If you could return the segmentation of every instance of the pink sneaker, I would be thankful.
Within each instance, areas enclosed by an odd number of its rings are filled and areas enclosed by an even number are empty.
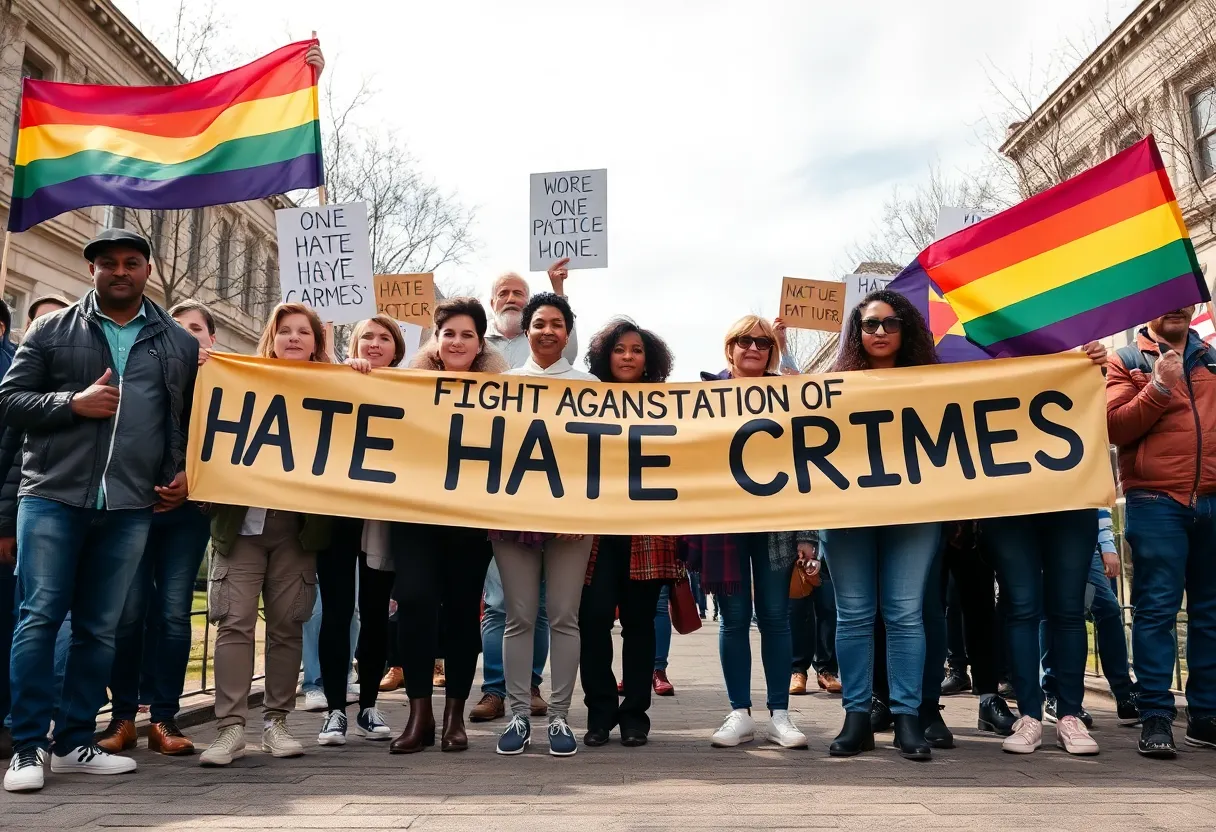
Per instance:
[[[1040,748],[1042,735],[1042,723],[1035,718],[1023,716],[1014,723],[1013,734],[1003,740],[1002,749],[1006,752],[1018,754],[1029,754]]]
[[[1059,719],[1056,730],[1057,736],[1057,745],[1073,755],[1094,755],[1099,753],[1099,747],[1095,740],[1091,737],[1084,725],[1076,716],[1067,716]]]

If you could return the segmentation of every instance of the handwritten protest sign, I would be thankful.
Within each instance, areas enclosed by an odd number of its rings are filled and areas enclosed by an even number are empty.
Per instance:
[[[530,270],[543,272],[556,260],[570,257],[569,269],[607,268],[606,189],[606,169],[533,174],[530,183]]]
[[[405,354],[397,366],[402,367],[409,367],[412,360],[420,349],[424,327],[415,323],[398,320],[398,325],[405,342]]]
[[[435,289],[434,276],[431,272],[418,274],[380,275],[375,276],[375,299],[377,311],[387,314],[399,321],[415,323],[424,328],[431,327],[435,301]]]
[[[844,280],[845,290],[843,313],[846,319],[854,308],[865,296],[871,292],[884,289],[894,280],[895,275],[856,274],[846,276]]]
[[[783,281],[780,315],[784,323],[790,327],[840,333],[843,319],[845,284],[835,281],[819,281],[785,277]]]
[[[955,206],[944,206],[940,209],[935,232],[935,240],[940,240],[963,229],[990,217],[993,214]]]
[[[199,369],[190,427],[188,480],[191,499],[317,514],[497,529],[586,534],[710,534],[920,523],[1109,506],[1114,501],[1102,376],[1085,355],[1071,353],[999,361],[820,375],[730,379],[698,384],[618,384],[511,375],[401,372],[359,375],[342,366],[216,354]]]
[[[283,302],[299,302],[313,307],[324,321],[340,325],[356,322],[377,314],[370,257],[366,203],[345,204],[283,209],[276,211],[280,275],[279,280]]]

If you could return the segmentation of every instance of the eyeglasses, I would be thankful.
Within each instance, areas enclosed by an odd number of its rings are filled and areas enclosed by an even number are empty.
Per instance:
[[[895,316],[889,316],[881,319],[873,318],[866,318],[861,321],[861,325],[862,331],[868,334],[875,334],[881,326],[885,334],[892,334],[900,332],[902,324],[901,319]]]
[[[744,335],[736,338],[736,344],[745,351],[754,345],[758,350],[763,351],[768,350],[774,346],[774,341],[767,337],[753,337],[749,335]]]

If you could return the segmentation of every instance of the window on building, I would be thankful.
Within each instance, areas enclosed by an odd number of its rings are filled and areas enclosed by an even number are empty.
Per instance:
[[[230,267],[232,232],[231,223],[227,220],[221,220],[219,234],[217,254],[217,270],[216,291],[220,299],[227,299],[230,289]]]
[[[3,300],[10,310],[11,325],[14,330],[22,329],[24,325],[24,319],[27,309],[27,294],[11,286],[6,286],[3,293]]]
[[[255,266],[258,246],[256,241],[251,235],[246,238],[246,246],[243,259],[242,278],[243,284],[241,296],[241,309],[252,316],[255,312],[254,301],[256,284],[255,273]]]
[[[189,230],[188,270],[190,279],[197,283],[200,266],[204,216],[202,208],[196,208],[191,211]]]
[[[103,228],[126,228],[126,208],[119,206],[107,206],[103,218]]]
[[[1133,129],[1129,129],[1121,135],[1115,143],[1114,153],[1118,153],[1128,149],[1140,141],[1142,137],[1138,131]]]
[[[1195,146],[1195,161],[1201,178],[1206,179],[1216,173],[1216,85],[1192,93],[1189,99],[1190,114]]]
[[[268,320],[271,312],[279,301],[280,296],[278,264],[273,251],[267,253],[264,264],[264,287],[260,318],[264,321]]]
[[[43,67],[33,60],[27,51],[23,60],[21,68],[21,79],[30,78],[37,80],[43,80],[47,74]],[[18,100],[14,111],[13,126],[10,144],[10,162],[15,164],[17,143],[19,131],[21,107],[21,90],[19,84],[18,91]]]
[[[161,210],[155,210],[151,212],[151,221],[150,225],[151,237],[151,243],[154,258],[158,261],[164,259],[166,211]]]

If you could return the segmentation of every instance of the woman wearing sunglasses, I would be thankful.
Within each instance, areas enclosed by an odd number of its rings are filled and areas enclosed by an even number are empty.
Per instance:
[[[813,556],[815,536],[811,531],[697,535],[688,537],[689,561],[701,561],[703,589],[718,597],[722,621],[719,636],[719,650],[731,711],[711,739],[714,747],[731,747],[753,740],[756,726],[751,714],[751,662],[750,629],[754,606],[760,634],[770,722],[765,734],[768,739],[786,748],[805,747],[808,741],[789,716],[788,674],[792,661],[792,643],[788,612],[790,578],[800,556]],[[728,369],[718,374],[702,373],[702,380],[775,377],[781,357],[775,330],[769,321],[750,314],[736,322],[726,334],[725,351]]]
[[[887,661],[891,710],[895,724],[895,745],[906,759],[925,760],[932,754],[919,719],[926,654],[925,630],[922,619],[926,582],[940,545],[941,529],[937,522],[822,531],[821,538],[834,581],[838,615],[837,643],[845,719],[844,727],[829,749],[832,756],[851,756],[875,748],[870,713],[873,691],[875,619],[880,610],[886,629]],[[884,290],[868,294],[851,313],[842,335],[839,353],[829,372],[880,370],[934,364],[938,361],[931,333],[922,315],[903,295]]]

